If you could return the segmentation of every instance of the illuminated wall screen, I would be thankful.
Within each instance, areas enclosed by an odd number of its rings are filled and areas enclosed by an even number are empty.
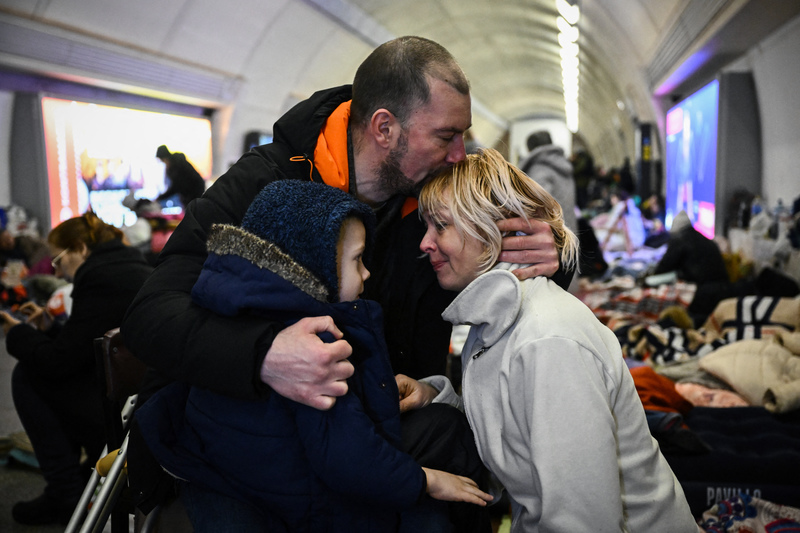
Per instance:
[[[666,117],[666,224],[669,228],[673,219],[681,210],[685,210],[696,229],[708,238],[713,238],[715,231],[715,202],[716,188],[719,94],[719,81],[715,80],[670,109]]]
[[[163,163],[155,157],[157,147],[163,143],[173,152],[183,152],[205,180],[210,178],[212,169],[211,125],[207,118],[191,117],[53,98],[42,97],[42,108],[49,192],[51,226],[55,227],[60,222],[86,212],[90,207],[106,222],[119,227],[132,224],[137,219],[132,211],[121,205],[122,199],[133,191],[135,198],[155,199],[167,186]]]

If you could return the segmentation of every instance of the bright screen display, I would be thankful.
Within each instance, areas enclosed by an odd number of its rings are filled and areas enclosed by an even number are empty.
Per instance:
[[[132,109],[46,97],[42,97],[42,107],[50,202],[50,217],[52,228],[65,220],[84,213],[91,208],[103,220],[118,227],[134,224],[137,216],[120,202],[131,193],[137,199],[154,199],[168,187],[164,164],[155,157],[157,146],[164,144],[173,152],[183,152],[204,179],[210,179],[212,167],[211,123],[208,119]],[[181,212],[177,201],[171,213]],[[170,212],[170,202],[165,202],[165,211]]]
[[[674,218],[681,210],[685,210],[695,228],[708,238],[713,238],[715,230],[715,202],[718,118],[719,83],[716,79],[669,110],[666,119],[666,172],[665,223],[669,229]]]

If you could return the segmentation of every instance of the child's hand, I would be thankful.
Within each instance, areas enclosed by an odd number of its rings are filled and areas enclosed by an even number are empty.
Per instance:
[[[427,493],[432,497],[439,500],[450,501],[461,501],[482,506],[486,506],[488,502],[492,501],[493,497],[479,489],[477,485],[473,480],[469,478],[448,473],[440,470],[429,469],[422,467],[427,477]]]
[[[430,385],[416,380],[402,374],[396,376],[396,382],[398,387],[400,403],[400,411],[403,412],[424,407],[430,404],[434,398],[438,395],[438,391]]]

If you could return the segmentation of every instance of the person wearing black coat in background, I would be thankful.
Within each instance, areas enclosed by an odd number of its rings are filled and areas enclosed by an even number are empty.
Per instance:
[[[191,200],[201,197],[205,190],[205,181],[195,168],[186,158],[185,154],[178,152],[171,153],[165,145],[160,145],[157,150],[156,155],[166,166],[166,175],[169,181],[168,188],[156,198],[159,203],[170,197],[177,194],[184,210]]]
[[[733,288],[720,248],[713,240],[709,239],[695,229],[685,211],[681,211],[672,222],[666,251],[656,266],[654,274],[675,272],[678,279],[697,285],[697,291],[688,310],[697,325],[702,324],[720,300],[733,295]]]
[[[679,279],[689,282],[699,284],[724,281],[729,283],[729,276],[720,250],[717,244],[700,233],[693,227],[690,220],[685,212],[681,211],[674,219],[670,231],[670,236],[666,252],[656,266],[655,274],[665,273],[675,271]]]
[[[47,312],[32,302],[25,303],[20,310],[27,318],[24,322],[5,312],[0,312],[8,353],[18,360],[12,374],[12,395],[19,417],[32,445],[46,482],[44,493],[34,500],[15,504],[12,510],[13,518],[23,524],[67,523],[89,477],[90,468],[80,462],[82,446],[91,462],[99,457],[105,443],[102,405],[95,364],[93,340],[121,323],[124,313],[152,269],[139,251],[122,243],[122,230],[106,224],[90,212],[61,223],[49,233],[48,242],[56,275],[74,283],[72,313],[63,325],[54,322]]]

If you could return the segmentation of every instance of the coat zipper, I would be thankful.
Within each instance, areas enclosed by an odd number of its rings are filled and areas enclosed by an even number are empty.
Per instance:
[[[462,390],[462,401],[465,414],[470,425],[473,424],[467,404],[468,403],[466,390]],[[473,361],[476,360],[488,350],[491,346],[483,346],[469,358]],[[470,364],[466,364],[463,370],[462,381],[462,388],[467,382],[467,374]],[[475,443],[476,449],[480,450],[480,445],[475,434],[473,432],[473,439]]]

